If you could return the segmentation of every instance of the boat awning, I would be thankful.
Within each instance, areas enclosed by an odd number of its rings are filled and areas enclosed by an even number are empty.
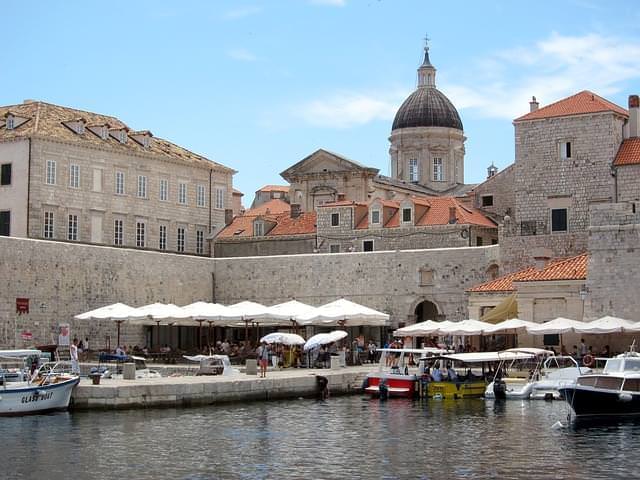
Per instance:
[[[440,358],[468,363],[475,363],[494,362],[506,360],[516,360],[533,358],[535,354],[517,351],[501,351],[499,352],[482,352],[462,353],[443,355]]]
[[[482,321],[495,324],[508,319],[517,318],[518,314],[518,310],[515,292],[504,299],[496,306],[481,317]]]

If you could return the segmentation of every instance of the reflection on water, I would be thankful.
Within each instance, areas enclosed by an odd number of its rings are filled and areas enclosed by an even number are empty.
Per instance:
[[[166,409],[113,412],[90,412],[0,419],[3,464],[0,475],[18,479],[97,478],[144,479],[171,478],[199,480],[212,479],[332,479],[369,478],[375,479],[514,478],[640,478],[640,469],[634,459],[640,440],[640,422],[628,422],[579,424],[569,428],[555,430],[550,427],[558,420],[565,421],[568,408],[561,402],[496,402],[480,400],[434,401],[392,400],[385,402],[354,396],[331,399],[327,402],[301,400],[186,409]]]

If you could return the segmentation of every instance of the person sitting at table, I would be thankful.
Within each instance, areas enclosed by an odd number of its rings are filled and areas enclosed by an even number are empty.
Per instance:
[[[117,355],[125,355],[125,352],[123,348],[119,345],[118,345],[115,350],[114,353]]]
[[[436,366],[434,366],[431,373],[432,380],[435,382],[439,382],[443,380],[442,377],[442,375],[440,369]]]
[[[449,379],[452,381],[456,381],[458,380],[458,376],[457,373],[454,368],[450,366],[447,371]]]

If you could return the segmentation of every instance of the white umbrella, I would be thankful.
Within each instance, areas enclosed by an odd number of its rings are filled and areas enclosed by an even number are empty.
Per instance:
[[[243,321],[249,321],[273,319],[278,320],[287,320],[290,318],[286,315],[270,311],[270,307],[255,302],[247,301],[243,301],[227,307],[227,311],[223,317],[228,320]]]
[[[154,303],[137,308],[128,318],[138,324],[148,324],[149,319],[150,320],[156,323],[169,320],[169,321],[190,318],[190,315],[181,308],[174,304]]]
[[[345,299],[339,299],[316,308],[316,311],[309,314],[299,316],[298,320],[301,324],[308,325],[340,325],[347,324],[350,326],[387,326],[389,319],[389,315]]]
[[[634,331],[634,322],[616,317],[606,316],[599,319],[587,323],[582,326],[576,327],[575,331],[579,333],[596,334],[619,333],[629,330],[630,331]]]
[[[182,307],[183,312],[187,314],[189,318],[196,320],[222,322],[228,318],[232,313],[229,312],[229,308],[221,304],[214,303],[210,303],[199,301]]]
[[[315,335],[308,339],[303,348],[305,351],[310,350],[317,347],[335,342],[347,337],[347,332],[340,330],[335,330],[328,333],[320,333]]]
[[[397,329],[392,333],[396,337],[419,337],[431,335],[438,335],[441,328],[451,325],[453,322],[444,320],[446,321],[439,322],[431,320],[427,320],[422,322],[421,322]]]
[[[535,335],[557,334],[561,334],[573,331],[578,327],[582,327],[586,325],[584,322],[582,322],[561,317],[556,318],[556,319],[540,324],[535,325],[526,329],[528,333]]]
[[[515,318],[502,321],[488,328],[484,332],[485,334],[504,333],[515,333],[520,330],[520,331],[525,330],[530,327],[533,327],[539,324],[532,322],[525,321],[520,319]]]
[[[306,315],[312,315],[317,311],[316,307],[303,303],[294,299],[289,301],[268,307],[269,310],[275,317],[280,319],[285,317],[293,321],[297,321],[298,317]]]
[[[130,318],[137,310],[137,309],[122,303],[117,303],[105,306],[74,316],[75,319],[80,320],[110,320],[115,322],[117,326],[117,344],[120,345],[120,328],[122,323]]]
[[[301,345],[305,344],[304,338],[299,335],[291,333],[279,332],[273,332],[261,338],[260,342],[270,343],[277,343],[287,345]]]
[[[472,319],[468,319],[457,322],[452,322],[451,324],[444,327],[439,330],[440,335],[482,335],[489,328],[493,327],[493,324]]]

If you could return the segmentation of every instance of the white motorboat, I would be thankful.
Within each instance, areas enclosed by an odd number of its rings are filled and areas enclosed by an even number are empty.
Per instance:
[[[529,399],[534,389],[535,384],[540,375],[541,365],[549,358],[553,358],[553,352],[547,350],[536,348],[515,348],[504,351],[517,354],[516,358],[507,358],[500,361],[493,379],[485,388],[484,398],[511,399],[518,400]],[[524,373],[523,377],[520,372]]]
[[[25,378],[13,381],[5,381],[5,371],[0,370],[0,415],[18,415],[37,414],[67,409],[70,401],[72,390],[79,382],[79,376],[67,372],[68,368],[60,368],[69,365],[62,362],[56,363],[45,363],[36,370],[33,375],[28,375],[25,371]]]
[[[101,354],[99,358],[101,363],[106,362],[105,364],[98,367],[92,367],[91,374],[100,373],[102,378],[111,379],[123,379],[122,366],[126,363],[135,363],[135,379],[161,378],[161,374],[156,370],[148,368],[146,364],[146,358],[132,355]]]
[[[196,376],[207,375],[234,375],[239,373],[239,371],[231,366],[230,358],[226,355],[203,355],[198,355],[190,356],[184,355],[183,357],[188,360],[199,363],[199,369],[196,373]]]
[[[563,399],[558,389],[575,385],[578,377],[592,373],[592,369],[587,367],[581,366],[572,356],[552,356],[545,360],[539,372],[539,375],[534,383],[530,398],[533,399],[552,400]]]

